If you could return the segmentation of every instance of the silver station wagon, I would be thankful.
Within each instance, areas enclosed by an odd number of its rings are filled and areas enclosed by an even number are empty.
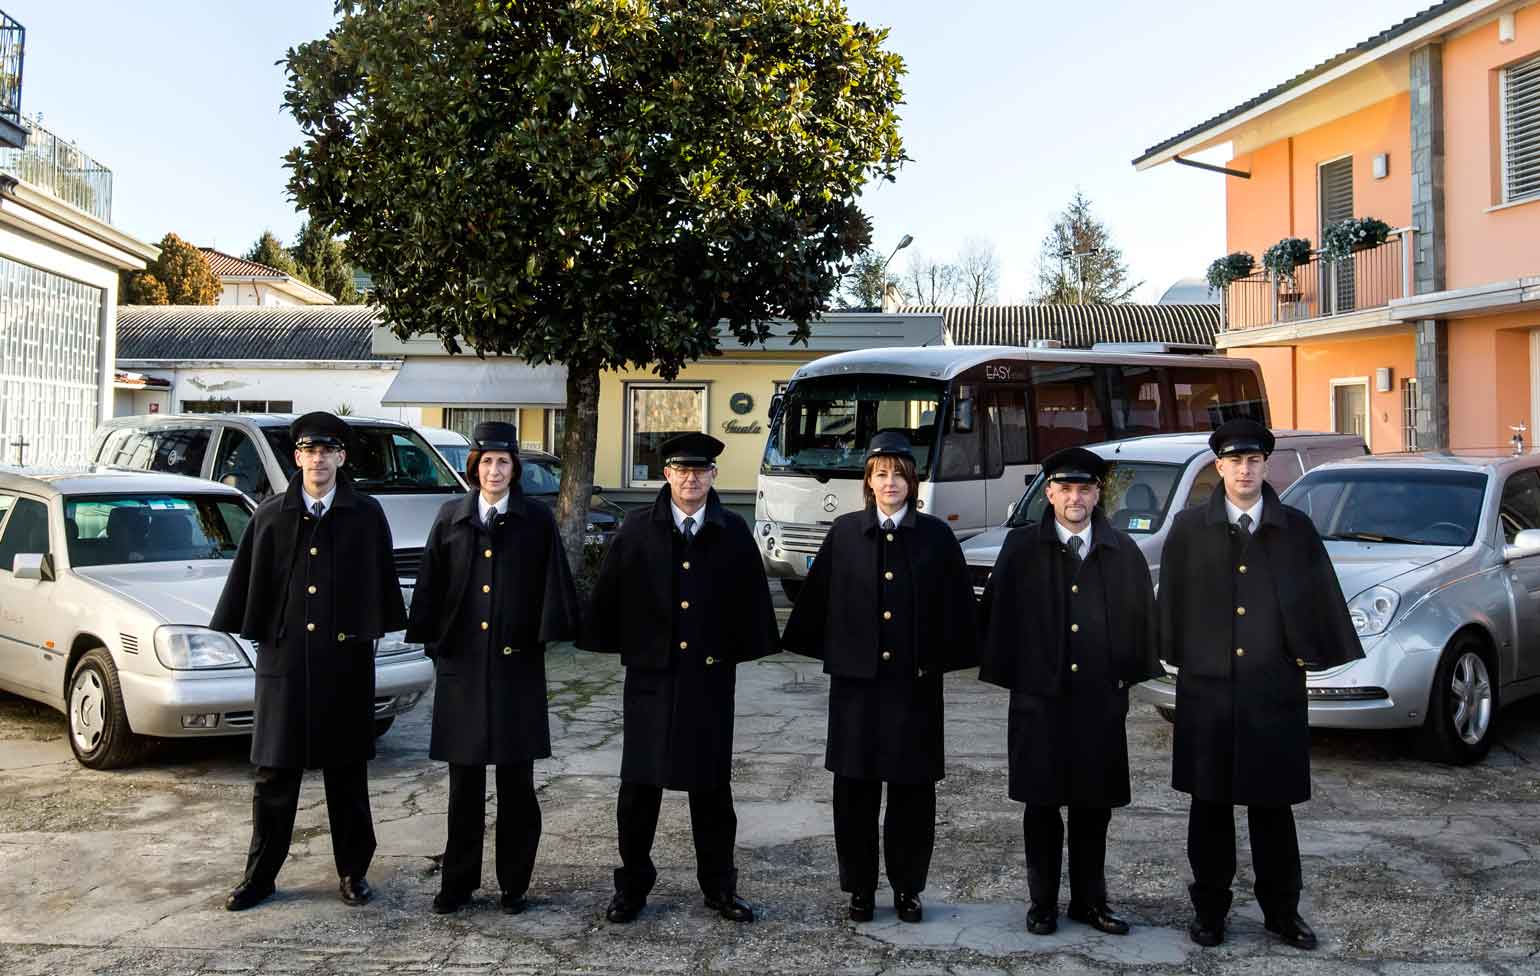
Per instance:
[[[1416,729],[1430,758],[1451,763],[1475,762],[1487,753],[1498,708],[1540,691],[1540,453],[1513,454],[1493,451],[1382,455],[1328,464],[1304,475],[1282,494],[1282,501],[1309,514],[1326,544],[1365,654],[1362,660],[1307,676],[1311,726],[1353,729]],[[1140,685],[1137,694],[1166,711],[1174,707],[1174,683],[1169,677]]]
[[[130,764],[141,755],[145,739],[249,734],[252,730],[257,648],[245,640],[207,628],[241,537],[255,508],[236,488],[191,477],[90,468],[53,473],[24,469],[0,469],[0,689],[50,705],[67,714],[69,743],[81,764],[101,770]],[[376,645],[376,734],[416,704],[432,681],[432,667],[419,645],[405,643],[398,631]]]

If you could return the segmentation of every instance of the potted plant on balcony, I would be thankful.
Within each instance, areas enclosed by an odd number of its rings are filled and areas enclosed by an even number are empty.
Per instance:
[[[1265,251],[1262,258],[1263,267],[1271,275],[1281,288],[1292,290],[1295,270],[1298,266],[1307,263],[1312,257],[1312,247],[1309,239],[1297,238],[1285,238],[1274,244]]]
[[[1375,247],[1385,243],[1391,232],[1389,224],[1376,218],[1350,218],[1327,225],[1322,232],[1322,252],[1325,259],[1336,262],[1348,259],[1354,252]]]
[[[1252,273],[1255,267],[1255,258],[1249,252],[1239,251],[1214,260],[1207,270],[1206,279],[1211,291],[1222,291],[1234,281],[1246,277]]]

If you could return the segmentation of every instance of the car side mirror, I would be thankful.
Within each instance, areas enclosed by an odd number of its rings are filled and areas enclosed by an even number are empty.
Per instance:
[[[1504,547],[1504,557],[1508,560],[1536,555],[1540,555],[1540,529],[1528,529],[1519,531],[1516,535],[1513,542]]]
[[[13,567],[13,577],[18,580],[54,581],[55,575],[51,555],[44,553],[19,553],[14,556]]]
[[[1004,519],[1008,522],[1013,515],[1017,504],[1015,501],[1007,505],[1005,510]]]
[[[599,485],[593,485],[591,489],[591,494],[600,494],[604,493],[604,488]]]
[[[783,409],[785,398],[785,393],[775,393],[772,397],[769,406],[769,418],[772,422],[777,419]]]

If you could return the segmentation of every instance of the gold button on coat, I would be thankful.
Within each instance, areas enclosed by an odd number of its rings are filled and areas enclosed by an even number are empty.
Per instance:
[[[1236,607],[1236,616],[1244,616],[1246,612],[1244,606]]]
[[[312,595],[317,592],[317,588],[314,584],[307,587],[307,592]]]
[[[316,547],[311,547],[308,553],[312,556],[317,556],[320,550]]]
[[[503,649],[503,654],[506,656],[511,656],[514,652],[514,648],[510,646],[505,646]]]
[[[682,609],[688,609],[690,604],[688,600],[683,600],[680,605]]]
[[[893,571],[885,571],[884,576],[885,580],[891,581],[894,577]]]
[[[682,568],[685,570],[690,570],[691,566],[690,562],[686,560],[682,562]]]
[[[1072,633],[1078,633],[1079,628],[1077,624],[1072,624],[1070,628]]]
[[[489,593],[491,589],[490,584],[484,584],[482,588],[482,593]]]
[[[489,629],[489,621],[482,621],[480,625],[481,629],[485,631]]]
[[[1072,584],[1071,589],[1072,594],[1078,594],[1078,584]]]
[[[345,642],[347,634],[339,632],[337,635],[338,642]]]
[[[484,558],[491,558],[493,554],[493,550],[490,548],[484,549]]]
[[[708,656],[704,662],[708,665],[714,665],[715,661],[714,657]]]
[[[1078,672],[1078,663],[1072,663],[1070,670],[1073,672]]]
[[[687,641],[680,641],[678,646],[680,650],[688,650],[688,645]]]
[[[1301,668],[1305,667],[1305,662],[1301,659],[1296,658],[1296,665]]]
[[[1242,574],[1246,574],[1248,570],[1246,565],[1243,564],[1238,567],[1238,572]]]
[[[894,541],[894,535],[891,533],[886,533],[886,541]]]
[[[883,661],[887,661],[891,660],[892,654],[888,651],[884,651],[881,656]]]
[[[1235,653],[1237,657],[1244,656],[1245,652],[1244,647],[1237,647]]]
[[[882,616],[884,620],[891,620],[892,616],[891,611],[883,611]]]
[[[307,623],[306,626],[307,632],[314,632],[316,628],[314,623]]]

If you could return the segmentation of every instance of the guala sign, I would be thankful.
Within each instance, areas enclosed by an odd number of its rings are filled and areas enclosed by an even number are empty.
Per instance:
[[[758,420],[745,423],[734,419],[728,419],[721,424],[723,432],[729,434],[759,434],[764,431]]]

